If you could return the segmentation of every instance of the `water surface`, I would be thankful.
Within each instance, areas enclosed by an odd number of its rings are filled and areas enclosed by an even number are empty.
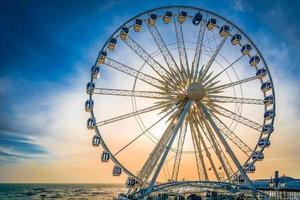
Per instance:
[[[127,190],[123,185],[117,184],[0,184],[0,200],[10,199],[8,200],[21,199],[64,199],[73,200],[71,199],[90,200],[110,200],[118,194]]]

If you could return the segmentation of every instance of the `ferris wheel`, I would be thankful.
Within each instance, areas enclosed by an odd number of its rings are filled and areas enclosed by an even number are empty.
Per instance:
[[[91,70],[91,78],[86,87],[89,98],[85,104],[85,109],[91,115],[87,122],[87,129],[96,131],[92,141],[93,146],[101,146],[103,150],[100,157],[102,162],[113,163],[112,176],[128,176],[126,183],[130,193],[142,190],[150,192],[160,185],[177,182],[198,181],[230,183],[251,185],[249,175],[255,172],[257,164],[264,159],[264,149],[270,146],[270,137],[274,130],[273,126],[275,114],[275,93],[270,71],[261,53],[249,37],[237,26],[223,17],[204,9],[182,6],[172,6],[159,8],[144,12],[125,22],[111,35],[100,51],[96,61]]]

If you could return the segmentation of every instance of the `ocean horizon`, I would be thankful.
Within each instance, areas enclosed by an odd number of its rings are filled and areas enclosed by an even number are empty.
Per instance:
[[[24,199],[66,199],[70,200],[74,199],[89,200],[105,200],[112,199],[118,195],[119,193],[126,192],[126,188],[124,184],[102,183],[42,183],[0,183],[0,199],[3,200],[7,199],[11,200]]]

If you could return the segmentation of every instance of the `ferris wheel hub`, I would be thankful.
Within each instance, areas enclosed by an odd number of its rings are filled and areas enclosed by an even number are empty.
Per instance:
[[[201,83],[199,82],[196,82],[192,83],[188,86],[187,91],[187,95],[189,99],[194,100],[202,100],[205,95],[205,89]]]

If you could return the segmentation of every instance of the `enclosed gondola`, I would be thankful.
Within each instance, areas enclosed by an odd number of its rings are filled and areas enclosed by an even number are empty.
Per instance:
[[[136,19],[134,26],[135,33],[136,32],[140,32],[141,30],[143,21],[140,19]]]
[[[94,83],[90,82],[88,84],[87,82],[86,89],[86,93],[89,95],[94,93],[95,85]]]
[[[264,104],[267,106],[272,105],[274,100],[274,99],[273,95],[268,95],[270,96],[266,96],[264,99]]]
[[[120,176],[122,172],[122,171],[121,167],[115,165],[113,169],[112,175],[115,176]]]
[[[264,78],[267,74],[268,73],[267,69],[263,68],[259,69],[258,69],[256,73],[256,77],[259,79],[260,79]]]
[[[272,89],[272,83],[268,81],[266,82],[264,82],[261,87],[261,90],[264,92],[266,92]]]
[[[272,124],[265,124],[262,129],[262,133],[265,134],[271,134],[274,130],[274,128]]]
[[[261,148],[265,147],[269,147],[270,145],[270,140],[267,138],[261,138],[258,143],[258,146]]]
[[[254,152],[251,157],[252,157],[253,160],[257,160],[260,161],[264,159],[264,154],[263,153],[258,151],[259,152]]]
[[[127,188],[132,188],[137,184],[137,180],[136,179],[132,177],[128,177],[126,183]]]
[[[120,38],[124,41],[128,39],[129,28],[127,27],[122,27],[122,29],[120,33]]]
[[[269,120],[273,118],[275,115],[275,113],[273,109],[269,110],[267,110],[264,114],[264,118],[265,120]]]
[[[91,112],[91,111],[93,108],[94,104],[93,100],[88,99],[85,103],[85,111],[87,112]]]
[[[172,12],[168,11],[166,11],[163,17],[163,19],[164,23],[168,24],[171,20],[172,16]]]
[[[256,169],[255,165],[253,164],[247,164],[246,166],[245,164],[245,169],[247,173],[254,173]]]
[[[97,66],[93,66],[91,69],[93,75],[93,79],[98,79],[100,76],[100,68]]]
[[[242,38],[241,34],[236,33],[238,34],[233,35],[231,39],[231,40],[232,45],[236,45],[241,43],[240,42]]]
[[[87,129],[91,130],[95,129],[96,123],[95,119],[91,118],[90,117],[87,121]]]
[[[212,30],[216,25],[217,21],[215,18],[210,18],[207,22],[206,26],[208,30]]]
[[[107,52],[105,51],[100,51],[99,53],[98,60],[98,64],[104,64],[105,63],[106,55],[107,57]]]
[[[252,66],[256,66],[260,61],[260,57],[256,55],[252,57],[251,57],[249,61],[249,64]]]
[[[244,55],[249,54],[252,49],[252,46],[250,44],[246,44],[244,45],[243,45],[241,49],[241,53]]]
[[[110,51],[114,51],[116,47],[117,41],[117,39],[115,38],[111,38],[109,42],[108,48]]]
[[[148,19],[148,23],[150,26],[154,26],[156,22],[157,18],[157,15],[152,13],[152,15],[151,13]]]
[[[187,17],[187,12],[185,11],[181,11],[178,16],[178,19],[179,23],[182,23],[180,24],[184,23]]]
[[[237,178],[237,181],[240,183],[244,183],[245,181],[244,177],[241,175],[240,174]]]
[[[98,135],[94,135],[92,139],[92,145],[96,147],[98,147],[100,145],[100,141],[101,141],[99,136]]]
[[[104,162],[108,162],[110,159],[110,154],[108,152],[104,151],[103,151],[101,155],[101,161]]]
[[[193,18],[192,23],[195,25],[199,25],[199,24],[201,21],[203,17],[201,13],[199,11],[198,14],[197,12]]]
[[[228,25],[224,25],[220,28],[219,33],[221,37],[226,37],[229,35],[230,27]]]

